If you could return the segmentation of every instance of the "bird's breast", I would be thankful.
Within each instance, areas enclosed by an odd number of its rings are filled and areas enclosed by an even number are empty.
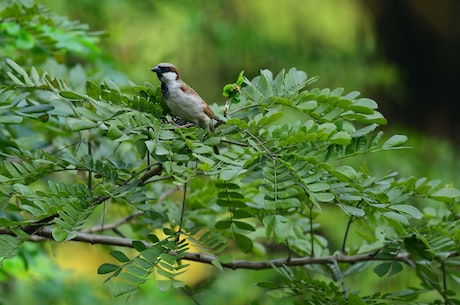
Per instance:
[[[197,123],[203,120],[203,116],[206,116],[204,112],[204,105],[201,100],[201,98],[185,93],[179,90],[168,90],[168,93],[164,98],[167,105],[174,114],[188,121],[192,122]]]

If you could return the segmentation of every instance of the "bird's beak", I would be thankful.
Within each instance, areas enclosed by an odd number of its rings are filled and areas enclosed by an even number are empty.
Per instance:
[[[157,66],[156,66],[152,68],[151,71],[156,73],[160,72],[160,68]]]

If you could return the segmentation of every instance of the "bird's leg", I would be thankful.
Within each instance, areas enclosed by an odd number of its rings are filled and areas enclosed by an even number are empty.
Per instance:
[[[176,118],[172,120],[171,123],[178,128],[185,128],[190,127],[195,125],[194,123],[188,122],[180,118]]]

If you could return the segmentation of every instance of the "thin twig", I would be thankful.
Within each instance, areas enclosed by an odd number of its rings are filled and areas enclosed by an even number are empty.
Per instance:
[[[178,232],[179,233],[177,237],[177,242],[179,241],[180,235],[182,231],[183,222],[185,210],[186,196],[187,188],[187,184],[185,181],[183,188],[183,195],[181,211],[179,223],[179,227]]]
[[[352,223],[354,219],[353,215],[351,215],[348,220],[344,236],[342,243],[341,249],[342,253],[345,253],[346,244],[348,236],[349,231]]]
[[[249,144],[236,141],[227,139],[223,139],[219,140],[223,143],[224,143],[240,146],[244,147],[248,147],[250,146]]]
[[[312,202],[309,206],[309,219],[310,227],[311,245],[311,257],[313,257],[315,256],[314,245],[314,238],[313,221],[313,206]]]
[[[201,305],[201,304],[198,299],[197,299],[193,293],[190,288],[186,287],[181,287],[181,291],[186,295],[197,305]]]
[[[270,157],[272,160],[276,160],[276,156],[270,151],[260,139],[251,133],[247,130],[244,130],[242,131],[250,137],[254,139],[262,148]]]
[[[84,230],[81,231],[84,233],[93,233],[98,232],[111,230],[115,229],[124,224],[129,222],[144,213],[143,211],[137,211],[113,223],[105,225],[97,225],[88,229]]]
[[[168,190],[167,190],[160,195],[157,200],[157,204],[161,204],[166,198],[175,192],[179,190],[179,186],[176,186],[172,188]]]
[[[446,305],[450,303],[449,302],[447,295],[446,296],[447,290],[447,276],[445,268],[445,262],[443,261],[441,261],[442,280],[443,282],[443,290],[442,294],[444,299],[445,299],[445,303]]]
[[[93,186],[92,180],[93,174],[91,169],[89,169],[88,172],[88,189],[91,193],[92,192]],[[88,149],[88,155],[92,157],[92,148],[91,141],[88,141],[87,147]]]
[[[129,222],[136,218],[145,213],[142,211],[135,211],[135,212],[111,224],[105,225],[97,225],[88,229],[84,230],[82,230],[82,232],[87,233],[93,233],[97,232],[113,230],[124,224]],[[161,194],[158,198],[156,204],[160,204],[161,203],[170,195],[179,189],[179,188],[180,187],[176,186],[175,187],[168,190]]]
[[[254,105],[252,105],[244,106],[228,112],[228,116],[230,116],[240,111],[241,111],[252,108],[260,107],[260,105],[258,104]]]

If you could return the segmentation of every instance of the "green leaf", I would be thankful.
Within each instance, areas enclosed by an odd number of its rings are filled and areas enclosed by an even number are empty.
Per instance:
[[[312,183],[307,185],[307,188],[312,192],[322,192],[330,189],[330,185],[327,183],[321,182],[317,182],[319,183]]]
[[[193,150],[194,153],[199,154],[212,154],[213,152],[213,151],[212,147],[204,145],[195,145],[195,148]]]
[[[115,250],[114,250],[110,252],[111,257],[112,256],[120,262],[122,263],[130,261],[130,260],[123,252]]]
[[[240,249],[241,250],[245,253],[247,253],[251,252],[253,247],[253,243],[251,239],[244,235],[236,233],[234,233],[234,237],[237,244]]]
[[[353,91],[349,93],[343,97],[345,99],[352,100],[359,96],[361,93],[358,91]]]
[[[223,268],[221,263],[219,259],[220,258],[214,258],[211,262],[212,266],[213,265],[219,270],[223,272]]]
[[[118,282],[114,284],[112,288],[113,295],[116,297],[126,294],[130,293],[137,290],[138,289],[137,286],[133,286],[132,284],[126,283]]]
[[[138,256],[133,259],[133,263],[137,264],[135,265],[131,265],[126,266],[126,268],[129,272],[129,269],[127,269],[131,266],[134,267],[137,265],[138,267],[137,268],[141,269],[143,273],[147,274],[148,272],[149,274],[149,268],[150,270],[153,266],[153,264],[144,259]],[[135,273],[140,273],[140,271]]]
[[[376,111],[375,111],[371,114],[363,114],[347,111],[342,114],[343,117],[349,120],[354,120],[363,123],[370,124],[374,123],[376,124],[383,125],[387,124],[387,120],[384,118],[382,114]]]
[[[1,235],[0,238],[0,264],[3,258],[9,259],[15,256],[17,251],[21,244],[21,242],[19,239],[12,236],[6,235]]]
[[[86,97],[75,92],[71,91],[61,91],[59,94],[61,97],[72,100],[85,100],[86,98]]]
[[[334,200],[335,198],[334,194],[330,193],[323,192],[325,193],[310,193],[311,196],[316,200],[320,202],[330,202]]]
[[[173,266],[176,262],[176,256],[174,256],[168,253],[163,252],[163,253],[160,254],[160,259],[166,262],[170,265]]]
[[[365,211],[362,209],[352,206],[342,204],[338,204],[338,205],[347,215],[352,216],[361,217],[365,216]]]
[[[409,222],[406,216],[403,215],[395,212],[384,212],[383,215],[384,217],[395,221],[401,224],[409,226]]]
[[[45,104],[41,104],[43,105],[34,105],[25,107],[21,109],[20,108],[20,112],[25,113],[42,113],[50,111],[54,109],[54,106]]]
[[[8,71],[7,74],[10,79],[17,85],[22,86],[27,86],[22,81],[15,76],[15,75]]]
[[[240,168],[236,168],[234,169],[223,169],[219,174],[219,176],[222,180],[227,181],[233,180],[242,170]]]
[[[431,261],[435,258],[435,253],[431,250],[429,245],[424,237],[413,234],[412,236],[404,238],[404,245],[406,249],[411,255],[411,260],[427,260]]]
[[[305,86],[307,79],[307,74],[303,71],[299,71],[294,68],[292,68],[285,74],[284,84],[286,95],[290,95],[294,94]]]
[[[216,136],[213,136],[208,138],[202,143],[205,145],[210,146],[214,146],[220,144],[221,140],[220,138]]]
[[[348,295],[348,301],[347,305],[366,305],[367,303],[360,298],[359,295],[352,293]]]
[[[298,105],[298,108],[305,111],[311,111],[317,108],[318,106],[318,105],[317,101],[313,100],[311,100],[309,101],[303,102]]]
[[[158,236],[155,234],[151,233],[147,235],[147,239],[151,242],[154,243],[158,243],[160,240]],[[137,249],[138,249],[134,243],[134,240],[133,242],[133,246]],[[142,249],[141,251],[143,251]],[[145,245],[144,246],[145,248]]]
[[[141,252],[147,249],[147,248],[143,241],[135,240],[132,241],[132,246],[139,252]]]
[[[174,234],[175,233],[172,229],[168,228],[164,227],[166,228],[163,228],[163,232],[164,234],[169,236]]]
[[[67,121],[71,130],[76,131],[86,130],[89,129],[93,128],[97,126],[97,123],[74,118],[68,118]]]
[[[236,83],[239,87],[240,86],[243,84],[244,78],[244,70],[243,70],[239,73]]]
[[[147,249],[141,252],[142,256],[149,262],[152,263],[156,263],[159,258],[160,255],[163,251],[164,250],[160,247],[155,246]]]
[[[86,91],[88,95],[94,99],[99,99],[100,93],[101,95],[101,91],[100,87],[93,82],[89,80],[87,80],[86,83]]]
[[[236,209],[232,211],[233,215],[232,216],[233,219],[240,219],[252,217],[254,215],[249,212],[245,210],[236,210]]]
[[[157,141],[154,151],[157,156],[160,156],[167,155],[171,152],[168,149],[159,143]]]
[[[351,143],[351,137],[349,133],[343,131],[339,131],[330,137],[329,140],[331,143],[339,145],[347,145]]]
[[[273,231],[274,237],[276,242],[279,243],[285,242],[288,237],[291,233],[293,227],[292,225],[292,221],[288,218],[282,215],[275,215],[274,220]]]
[[[405,204],[400,204],[398,205],[391,205],[389,208],[405,214],[412,217],[413,218],[417,219],[421,219],[423,216],[423,214],[415,207],[411,205]]]
[[[160,291],[166,291],[173,288],[180,288],[186,285],[185,284],[183,281],[173,280],[158,280],[156,283]]]
[[[382,277],[389,272],[389,271],[391,267],[391,263],[389,262],[385,262],[376,266],[373,271],[380,277]]]
[[[53,239],[58,242],[62,242],[66,240],[69,234],[68,231],[63,229],[59,227],[55,227],[52,232]]]
[[[222,220],[217,222],[216,221],[215,228],[218,229],[227,229],[231,227],[232,223],[232,221],[230,220]]]
[[[244,121],[236,118],[232,118],[226,121],[226,123],[227,125],[236,126],[244,130],[248,128],[248,126],[247,122]]]
[[[0,124],[18,124],[22,122],[23,120],[24,119],[20,116],[12,115],[3,115],[5,116],[0,116]]]
[[[166,269],[166,264],[163,263],[162,266],[162,268],[156,268],[156,270],[157,274],[163,277],[167,278],[171,280],[174,278],[175,274],[173,273],[172,266],[168,266]]]
[[[331,173],[336,177],[343,181],[354,181],[358,179],[359,177],[358,173],[355,170],[355,169],[350,166],[338,166],[340,167],[336,167]]]
[[[257,126],[259,126],[268,125],[273,123],[280,119],[283,115],[283,113],[281,112],[272,112],[274,113],[269,113],[262,117],[257,122]]]
[[[398,147],[407,142],[408,138],[407,136],[403,135],[395,135],[391,137],[388,140],[383,143],[382,148],[385,149],[389,149],[394,147]]]
[[[118,128],[115,124],[111,124],[107,132],[107,137],[113,140],[114,140],[118,139],[124,135],[124,133],[119,129]]]
[[[369,125],[360,129],[356,130],[352,135],[353,138],[361,137],[366,135],[370,133],[376,129],[379,125],[377,124],[373,124]]]
[[[390,276],[398,273],[402,271],[403,270],[403,266],[402,263],[398,262],[399,261],[395,261],[391,263],[391,270],[389,276],[390,274]]]
[[[111,273],[119,269],[119,266],[109,263],[105,263],[100,266],[99,267],[97,271],[98,274],[104,274]]]
[[[26,71],[19,65],[16,62],[9,58],[6,58],[5,61],[11,69],[12,69],[17,73],[21,75],[25,78],[28,78],[28,75]]]
[[[245,222],[237,221],[233,221],[233,224],[240,229],[250,231],[254,231],[256,230],[254,226]]]
[[[104,119],[93,110],[91,110],[85,107],[75,107],[76,111],[79,113],[81,118],[84,118],[88,120],[95,121],[99,121],[103,120]]]
[[[443,188],[439,190],[430,195],[430,197],[441,201],[450,202],[454,200],[455,199],[460,197],[460,190],[453,188]]]
[[[277,283],[269,282],[258,282],[257,285],[259,287],[267,289],[275,289],[279,288],[279,285],[275,284]]]
[[[350,109],[356,112],[366,114],[372,114],[374,113],[374,109],[375,109],[379,108],[376,102],[368,98],[361,98],[359,99],[358,99],[348,107]]]

